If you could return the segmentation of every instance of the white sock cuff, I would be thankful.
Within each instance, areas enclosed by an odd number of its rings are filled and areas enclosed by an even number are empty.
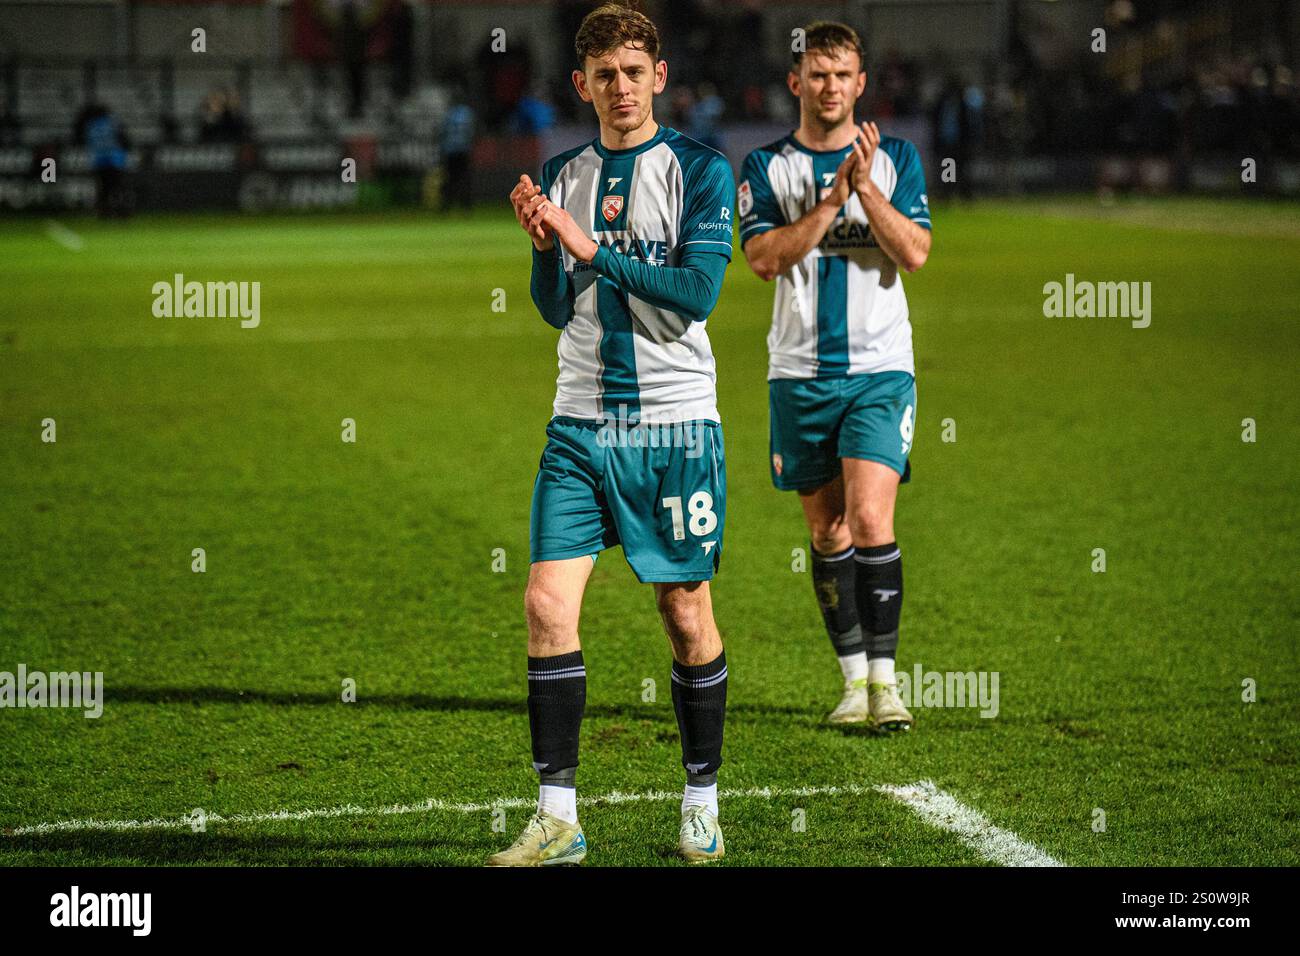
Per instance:
[[[552,815],[572,824],[577,822],[576,788],[542,785],[539,787],[538,812]]]
[[[716,783],[706,787],[695,787],[688,784],[685,787],[682,804],[683,812],[690,806],[705,806],[716,817],[718,813],[717,788]]]

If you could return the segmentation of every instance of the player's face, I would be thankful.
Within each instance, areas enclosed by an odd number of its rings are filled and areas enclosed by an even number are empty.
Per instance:
[[[852,121],[854,106],[865,87],[866,78],[855,50],[836,49],[831,51],[810,51],[803,56],[798,73],[790,72],[788,81],[791,92],[801,100],[801,115],[828,129]]]
[[[582,99],[593,104],[602,127],[624,133],[636,131],[650,119],[654,95],[662,92],[666,84],[667,62],[653,60],[648,53],[629,44],[625,45],[601,58],[587,56],[584,71],[574,71],[573,81]]]

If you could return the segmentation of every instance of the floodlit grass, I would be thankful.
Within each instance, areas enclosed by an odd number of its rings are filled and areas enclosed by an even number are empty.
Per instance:
[[[98,721],[69,710],[0,710],[0,828],[77,818],[177,818],[196,808],[219,814],[531,797],[522,603],[531,487],[553,396],[556,337],[529,302],[527,241],[499,210],[451,220],[422,216],[141,219],[124,225],[66,221],[85,247],[71,252],[34,220],[0,225],[0,669],[103,671],[106,701]],[[769,484],[765,340],[772,295],[737,255],[710,323],[730,470],[726,549],[713,594],[731,671],[723,788],[934,782],[998,824],[1072,865],[1300,864],[1295,802],[1298,732],[1296,301],[1300,238],[1280,225],[1296,214],[1250,204],[1063,201],[939,206],[931,262],[906,281],[915,330],[919,397],[912,483],[901,491],[897,527],[907,574],[899,668],[1000,673],[1000,712],[920,708],[912,735],[885,740],[831,729],[822,720],[838,699],[839,674],[805,574],[792,572],[792,550],[807,545],[797,500]],[[0,835],[0,863],[475,864],[513,838],[529,811],[514,808],[500,834],[490,813],[447,810],[133,831]],[[669,653],[651,599],[614,550],[596,566],[581,626],[589,677],[580,794],[679,789],[683,772],[669,692]],[[724,800],[727,865],[910,865],[983,863],[971,849],[882,795]],[[670,801],[584,807],[590,864],[673,865],[678,808]],[[151,286],[178,273],[191,280],[261,281],[261,326],[242,330],[237,319],[154,318]],[[1153,321],[1044,318],[1042,285],[1069,274],[1095,281],[1150,281]],[[192,548],[206,549],[207,573],[191,573]],[[356,420],[356,444],[340,441],[342,419]],[[1256,419],[1258,441],[1242,443],[1242,419]],[[57,443],[40,441],[44,418],[56,419]],[[1092,573],[1093,549],[1106,549],[1106,573]],[[356,680],[357,703],[340,701],[346,678]],[[642,701],[644,679],[658,681],[657,702]],[[940,441],[943,420],[956,422],[956,443]],[[1258,702],[1242,702],[1245,679],[1256,683]]]

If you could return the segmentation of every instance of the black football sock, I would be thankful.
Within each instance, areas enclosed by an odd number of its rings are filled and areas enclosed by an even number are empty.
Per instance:
[[[816,596],[826,629],[837,655],[842,658],[866,652],[859,620],[855,583],[857,574],[853,546],[838,554],[824,555],[812,550],[813,561],[812,576]]]
[[[541,785],[574,788],[578,754],[579,734],[585,707],[586,678],[581,649],[570,653],[540,658],[528,656],[528,707],[534,768],[541,774]]]
[[[856,565],[856,602],[868,659],[895,658],[899,637],[898,632],[903,596],[903,576],[900,551],[895,541],[875,547],[857,548],[854,560]]]
[[[682,744],[683,764],[687,772],[687,781],[690,786],[705,787],[715,784],[717,772],[721,764],[726,699],[727,671],[724,651],[714,661],[701,665],[687,665],[674,661],[672,668],[672,697]]]

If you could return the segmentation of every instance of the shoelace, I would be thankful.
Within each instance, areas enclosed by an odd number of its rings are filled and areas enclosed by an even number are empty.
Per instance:
[[[702,840],[707,835],[708,831],[707,826],[703,819],[703,807],[692,807],[687,812],[688,816],[686,822],[690,825],[693,836]]]
[[[521,845],[526,843],[535,830],[540,830],[544,842],[548,838],[548,833],[545,825],[538,814],[534,814],[514,845]]]

